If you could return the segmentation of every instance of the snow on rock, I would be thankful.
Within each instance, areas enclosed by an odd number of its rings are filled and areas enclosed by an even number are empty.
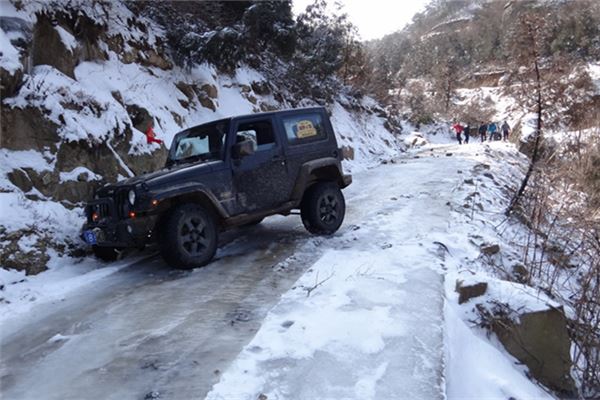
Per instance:
[[[82,175],[84,180],[88,181],[97,180],[101,180],[102,178],[100,175],[96,174],[87,168],[83,167],[78,167],[68,172],[60,172],[60,180],[61,182],[78,180]]]
[[[69,50],[72,54],[74,51],[77,47],[77,41],[74,36],[62,27],[60,26],[53,27],[58,33],[61,39],[67,50]]]
[[[56,238],[58,242],[65,237],[76,238],[79,233],[78,231],[84,221],[81,209],[69,210],[59,203],[51,201],[35,201],[27,199],[22,193],[16,192],[10,192],[8,193],[0,193],[0,213],[2,216],[2,226],[9,230],[18,230],[30,226],[43,226],[47,228],[49,233],[55,234],[60,233],[60,236]]]
[[[22,67],[22,66],[19,60],[20,55],[18,50],[11,44],[10,39],[4,30],[0,29],[0,67],[7,71],[12,75],[13,74]]]
[[[354,148],[354,159],[343,162],[350,172],[355,172],[380,163],[384,160],[388,160],[397,156],[403,147],[396,137],[384,127],[385,119],[366,112],[351,112],[342,106],[339,102],[335,102],[331,108],[332,114],[330,118],[340,146],[344,145]]]

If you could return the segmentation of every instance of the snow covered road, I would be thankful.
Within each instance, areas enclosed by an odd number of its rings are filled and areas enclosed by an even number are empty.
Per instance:
[[[216,261],[206,267],[190,272],[171,271],[154,255],[74,292],[63,301],[35,306],[30,312],[4,320],[1,334],[0,392],[6,399],[151,399],[254,399],[264,394],[269,399],[347,399],[444,398],[444,252],[437,242],[446,243],[453,234],[449,216],[456,203],[455,189],[463,183],[464,174],[478,163],[475,150],[460,152],[457,146],[441,146],[356,175],[347,191],[348,216],[340,232],[332,238],[315,238],[304,232],[298,217],[272,217],[259,226],[230,234]]]

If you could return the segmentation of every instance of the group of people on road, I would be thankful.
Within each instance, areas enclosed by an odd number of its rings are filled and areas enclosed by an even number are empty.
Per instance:
[[[501,140],[508,141],[509,136],[511,129],[508,123],[505,120],[502,124],[494,122],[486,123],[482,121],[480,124],[473,124],[473,128],[469,123],[462,125],[455,121],[452,127],[455,131],[457,140],[459,144],[468,143],[472,133],[478,133],[482,143],[486,141],[497,141]]]

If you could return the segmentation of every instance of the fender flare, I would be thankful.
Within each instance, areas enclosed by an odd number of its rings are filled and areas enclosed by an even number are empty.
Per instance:
[[[343,174],[340,160],[332,157],[327,157],[318,159],[306,162],[301,166],[300,171],[293,188],[291,198],[296,201],[300,201],[302,198],[307,187],[320,178],[337,182],[340,188],[346,188],[351,182],[351,176]],[[322,171],[322,176],[318,177],[316,176],[319,171]]]
[[[202,202],[210,204],[218,215],[218,217],[224,218],[228,218],[229,214],[219,201],[215,195],[204,185],[193,182],[173,186],[159,192],[152,197],[161,203],[167,201],[172,201],[182,197],[189,198],[192,202],[195,197]]]

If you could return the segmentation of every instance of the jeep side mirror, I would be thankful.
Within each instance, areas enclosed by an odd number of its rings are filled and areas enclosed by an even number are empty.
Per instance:
[[[254,141],[250,140],[245,140],[235,144],[232,149],[232,157],[235,159],[240,159],[246,156],[254,154],[256,149],[256,145]]]

